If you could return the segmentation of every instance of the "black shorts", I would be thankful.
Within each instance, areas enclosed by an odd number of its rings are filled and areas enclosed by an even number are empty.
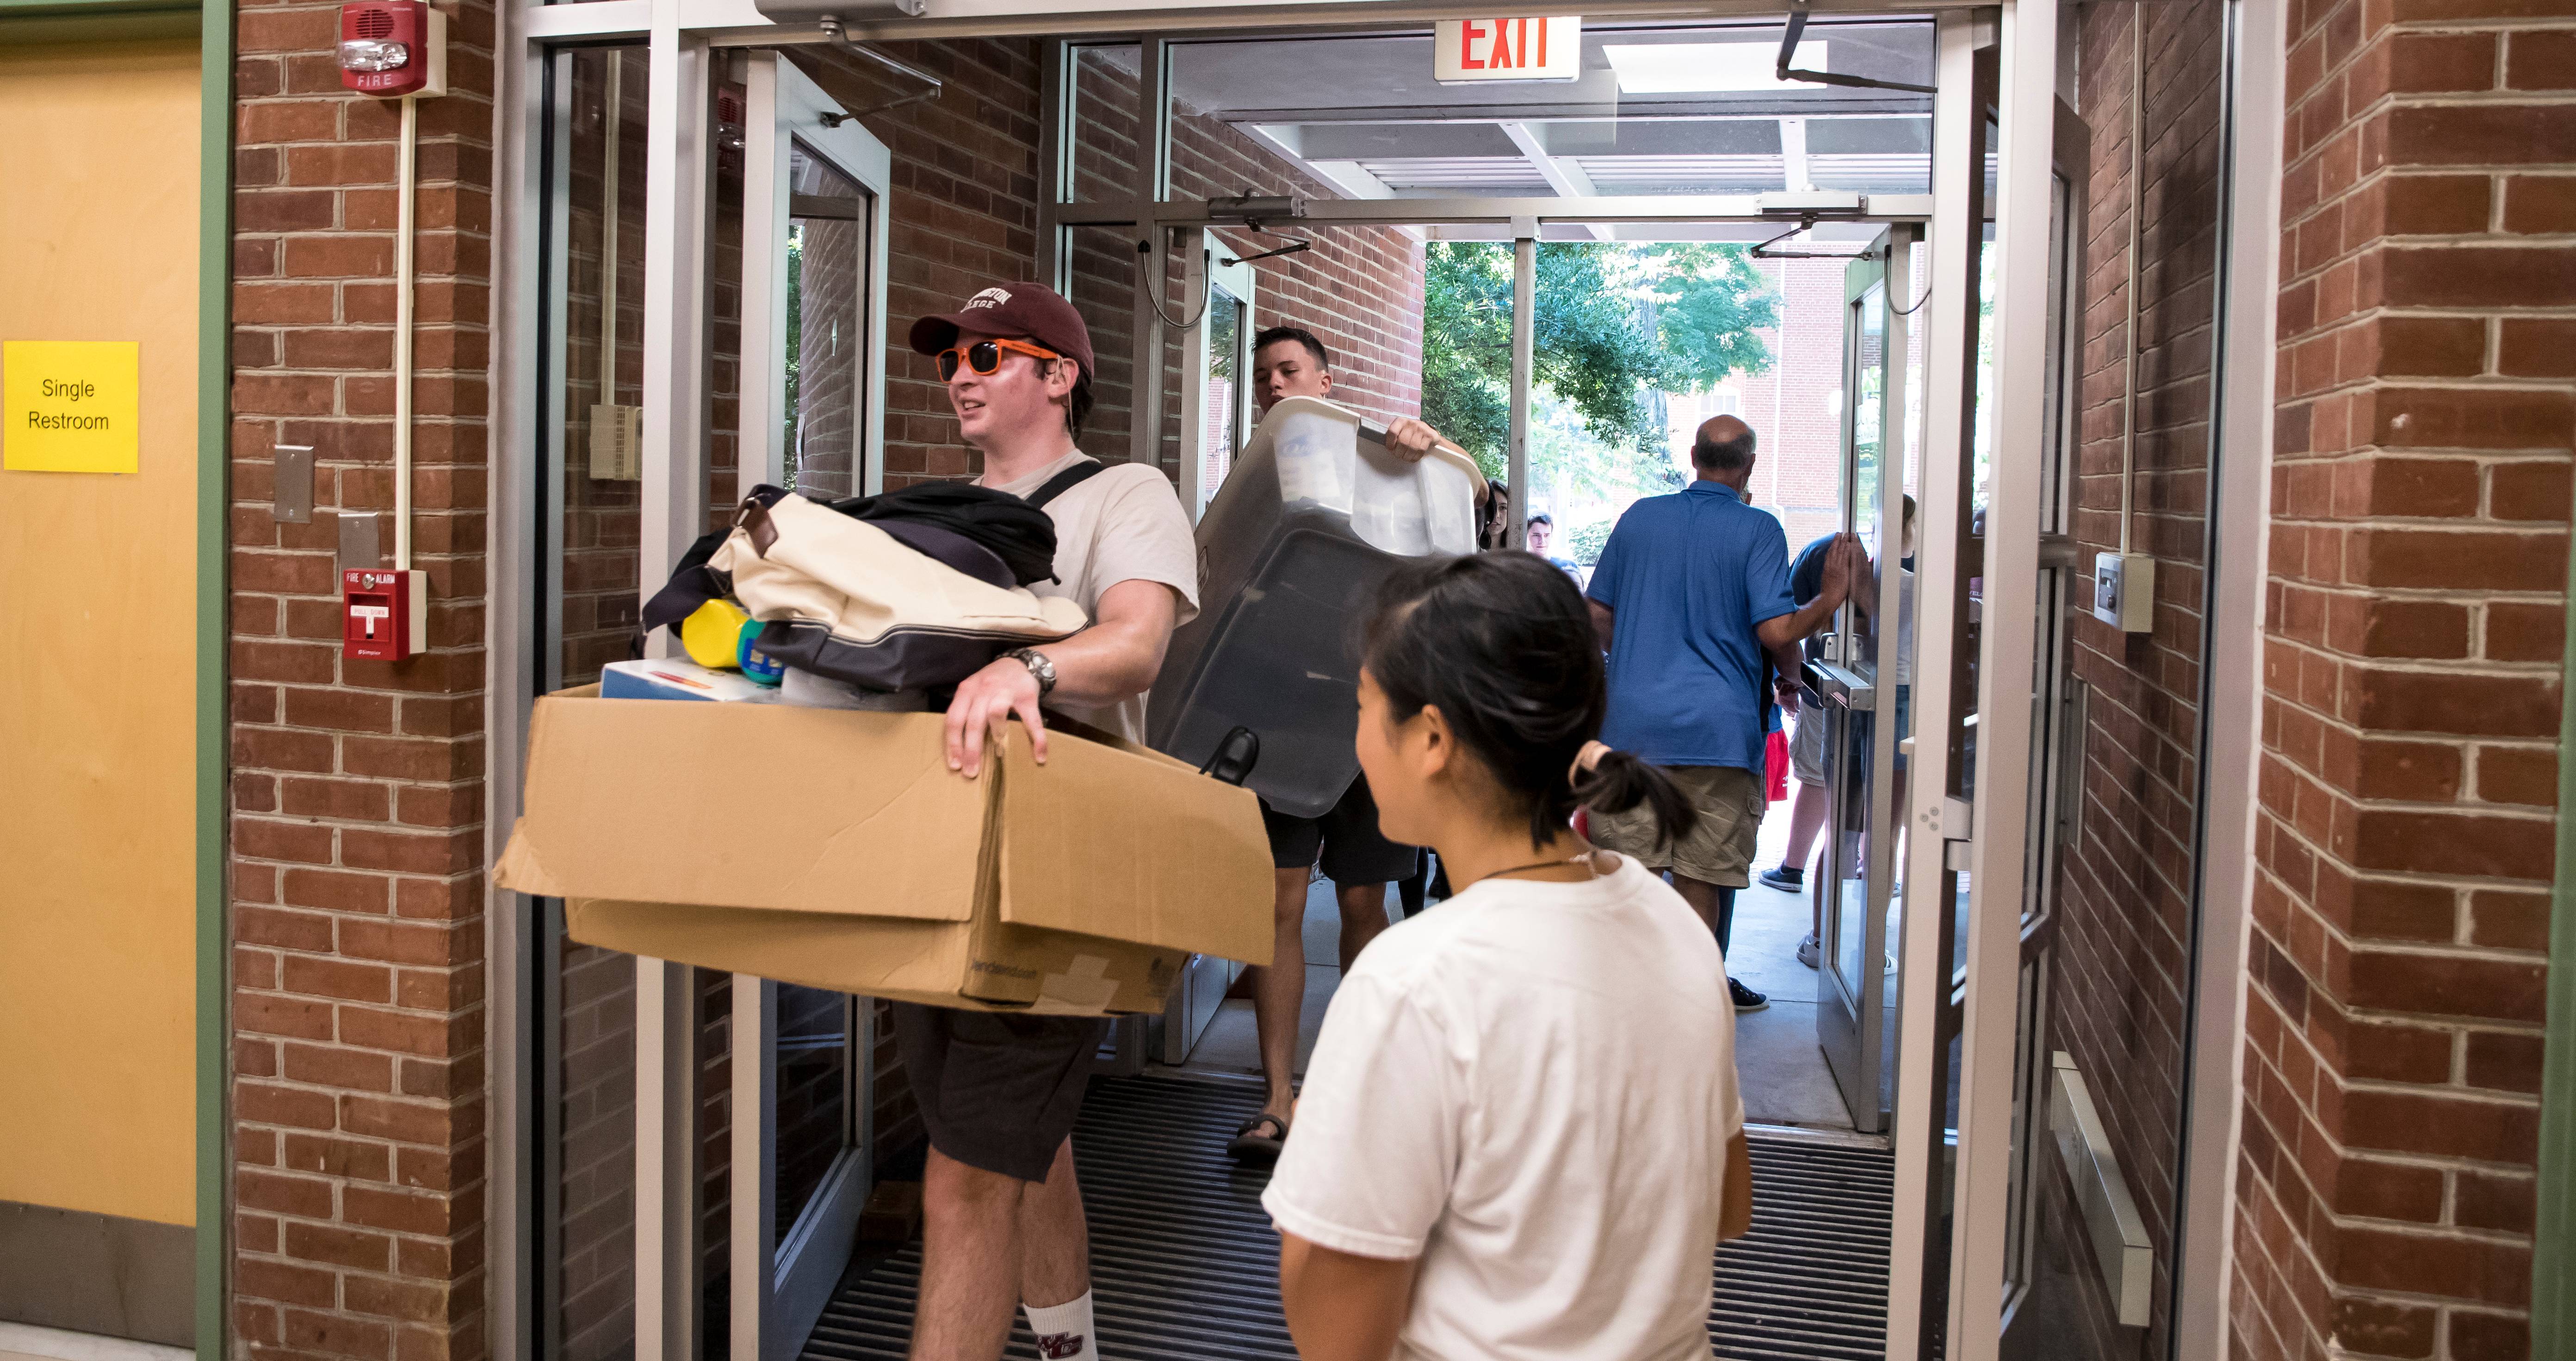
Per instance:
[[[895,1003],[892,1009],[896,1045],[934,1150],[968,1166],[1029,1182],[1045,1181],[1057,1151],[1073,1130],[1108,1022],[1106,1018],[1019,1015]]]
[[[1356,779],[1336,804],[1319,818],[1300,818],[1278,813],[1265,803],[1261,807],[1276,868],[1311,869],[1320,860],[1326,877],[1341,885],[1377,884],[1414,877],[1420,870],[1420,849],[1391,842],[1379,831],[1378,812],[1364,777]]]

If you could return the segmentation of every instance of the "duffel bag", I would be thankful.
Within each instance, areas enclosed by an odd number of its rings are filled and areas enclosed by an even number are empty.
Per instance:
[[[713,594],[729,594],[764,625],[758,648],[788,666],[879,691],[916,690],[956,684],[1004,651],[1067,637],[1089,623],[1085,612],[1071,600],[1038,596],[1024,587],[999,585],[948,565],[880,528],[795,495],[764,488],[743,503],[733,527],[699,572],[679,574],[645,611],[648,629],[665,618],[681,618]]]

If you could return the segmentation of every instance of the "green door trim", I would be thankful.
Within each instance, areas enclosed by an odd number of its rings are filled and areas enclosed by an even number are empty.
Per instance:
[[[2567,1241],[2576,1228],[2576,818],[2576,744],[2576,687],[2567,682],[2576,672],[2576,555],[2571,555],[2568,585],[2568,627],[2562,667],[2562,717],[2550,947],[2532,1291],[2531,1356],[2566,1356],[2576,1347],[2576,1245]]]
[[[201,1361],[226,1361],[229,1350],[230,1182],[229,1059],[228,768],[230,317],[234,20],[231,0],[201,0],[201,128],[198,367],[198,414],[196,786],[196,1180],[197,1226],[195,1350]]]

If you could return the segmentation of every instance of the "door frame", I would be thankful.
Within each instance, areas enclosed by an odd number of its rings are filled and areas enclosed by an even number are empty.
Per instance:
[[[790,1223],[779,1223],[776,1127],[778,996],[776,982],[737,972],[732,977],[729,1213],[730,1346],[736,1358],[776,1361],[799,1351],[830,1299],[856,1241],[858,1218],[873,1184],[873,1007],[853,1002],[842,1009],[849,1043],[846,1143],[814,1194]],[[784,342],[788,280],[786,243],[791,213],[791,151],[797,144],[858,184],[868,195],[867,267],[859,281],[868,339],[853,349],[864,405],[855,426],[858,484],[867,495],[881,490],[887,245],[892,188],[890,151],[783,54],[765,49],[746,54],[740,428],[746,460],[757,449],[763,481],[783,481],[785,430]]]
[[[502,194],[496,196],[496,449],[532,448],[541,404],[536,388],[543,313],[534,292],[543,261],[532,228],[533,181],[544,157],[530,138],[542,125],[543,60],[556,45],[642,40],[649,54],[648,229],[645,484],[639,571],[646,582],[664,576],[703,521],[694,479],[672,477],[692,465],[705,407],[701,373],[709,85],[723,49],[825,41],[815,24],[773,22],[737,0],[603,0],[583,6],[523,3],[504,3],[499,44]],[[637,1361],[681,1361],[698,1353],[685,1114],[693,1108],[686,981],[674,967],[639,963]],[[1168,0],[1144,14],[1103,0],[1076,0],[1042,8],[1025,0],[995,0],[968,13],[917,19],[886,17],[849,25],[852,40],[1097,33],[1114,26],[1156,25],[1142,40],[1155,58],[1171,34],[1312,24],[1315,11],[1258,0]],[[531,686],[528,682],[533,522],[524,489],[511,476],[495,476],[492,588],[491,835],[497,840],[516,814]],[[1758,195],[1705,198],[1492,199],[1314,203],[1317,225],[1429,220],[1506,227],[1518,241],[1536,241],[1547,222],[1775,221]],[[1984,1221],[2002,1215],[2000,1194],[1992,1216],[1966,1216],[1937,1248],[1924,1212],[1933,1149],[1899,1139],[1898,1230],[1892,1241],[1889,1357],[1917,1357],[1926,1265],[1942,1258],[1967,1287],[1948,1292],[1952,1322],[1977,1306],[1973,1284],[1982,1273],[2001,1277],[2002,1236]],[[1115,205],[1075,205],[1060,201],[1065,138],[1050,126],[1040,160],[1040,278],[1063,261],[1060,231],[1074,225],[1135,225],[1161,245],[1141,264],[1153,270],[1171,249],[1171,228],[1210,225],[1205,203],[1164,199],[1162,151],[1139,174],[1146,191]],[[2005,239],[2028,239],[2039,232],[2012,228],[2031,200],[2009,150],[2028,147],[2033,121],[2043,150],[2049,123],[2025,90],[2047,91],[2055,67],[2056,14],[2015,1],[2000,10],[2008,95],[2003,102]],[[1960,179],[1941,175],[1941,109],[1965,97],[1965,68],[1952,58],[1980,26],[1990,43],[1999,35],[1993,11],[1937,0],[1908,12],[1933,12],[1943,33],[1942,94],[1936,97],[1934,194],[1874,197],[1864,216],[1883,221],[1960,220]],[[1983,934],[1971,941],[1966,997],[1970,1129],[2002,1129],[1989,1108],[1997,1091],[2008,1119],[2010,1052],[1980,1066],[1975,1044],[2010,1044],[2014,970],[1986,967]],[[525,1353],[523,1218],[525,1118],[513,1112],[516,1126],[496,1141],[496,1217],[512,1230],[496,1235],[494,1268],[505,1281],[494,1297],[500,1353],[514,1361]],[[514,1013],[526,988],[516,907],[498,894],[494,910],[495,1041],[511,1047],[496,1057],[496,1077],[518,1062],[528,1018]],[[2006,278],[1994,321],[2005,342],[1998,366],[2014,379],[2015,336],[2037,333],[2043,292]],[[1777,18],[1775,0],[1625,0],[1623,12],[1641,16]],[[2020,801],[1995,799],[1991,781],[1978,791],[1977,827],[1993,834],[1969,842],[1979,856],[1998,858],[2003,841],[2018,856]],[[1991,585],[2031,571],[2036,527],[2026,524],[1985,544],[1982,573]],[[1435,16],[1436,6],[1414,0],[1351,0],[1331,16],[1343,26],[1414,24]],[[1917,798],[1912,845],[1939,854],[1947,828],[1937,800]],[[1956,1356],[1991,1356],[2000,1320],[1981,1333],[1950,1328]],[[1938,411],[1942,343],[1927,344],[1927,424]],[[1983,1186],[1994,1174],[1970,1138],[1960,1185]],[[1165,337],[1140,299],[1138,353],[1157,352]],[[1063,95],[1060,64],[1040,62],[1043,98]],[[2024,383],[2009,383],[1998,394],[2000,412],[2029,401]],[[1838,13],[1886,13],[1886,6],[1831,0],[1819,8]],[[1982,675],[1994,677],[1998,644],[2019,641],[1988,633]],[[1926,480],[1944,434],[1928,423]],[[2009,720],[1985,729],[1990,759],[2004,756],[1991,744]],[[2019,878],[1978,875],[1999,893]],[[1954,354],[1945,362],[1954,376],[1973,361]],[[1918,617],[1918,635],[1935,625],[1927,609]],[[1931,712],[1930,696],[1918,689],[1917,712]],[[1994,1023],[1995,993],[2001,994],[2002,1025]],[[1906,974],[1917,973],[1909,936]],[[1516,497],[1525,495],[1526,477],[1514,477]]]
[[[1818,1041],[1857,1132],[1883,1134],[1891,1114],[1890,1063],[1902,1036],[1895,1026],[1903,1004],[1887,995],[1888,915],[1894,903],[1895,764],[1899,743],[1902,622],[1902,571],[1902,511],[1907,454],[1920,455],[1920,438],[1908,417],[1907,367],[1914,311],[1902,301],[1911,288],[1916,227],[1894,223],[1845,269],[1842,413],[1843,530],[1862,532],[1855,492],[1860,474],[1858,442],[1865,310],[1874,291],[1880,308],[1876,450],[1877,508],[1875,572],[1880,616],[1871,623],[1873,641],[1866,712],[1870,714],[1863,830],[1861,960],[1875,995],[1841,973],[1844,816],[1848,737],[1842,722],[1828,727],[1828,801],[1824,872],[1808,887],[1821,909],[1817,1003]],[[1827,662],[1843,675],[1822,674],[1826,686],[1810,686],[1824,702],[1841,701],[1845,723],[1861,706],[1854,704],[1860,609],[1850,601],[1840,608]],[[1854,1048],[1849,1078],[1833,1064],[1836,1053]],[[1856,1103],[1864,1083],[1877,1094]]]
[[[1221,255],[1227,244],[1212,232],[1201,232],[1199,252],[1208,310],[1218,305],[1221,295],[1243,306],[1243,320],[1235,347],[1237,377],[1228,415],[1239,451],[1250,432],[1252,405],[1251,372],[1258,272],[1242,261]],[[1210,330],[1203,310],[1200,324],[1192,326],[1184,335],[1182,427],[1186,441],[1190,432],[1203,430],[1207,400],[1207,369],[1212,358]],[[1194,525],[1217,493],[1219,484],[1209,484],[1205,477],[1203,445],[1192,455],[1183,501]]]

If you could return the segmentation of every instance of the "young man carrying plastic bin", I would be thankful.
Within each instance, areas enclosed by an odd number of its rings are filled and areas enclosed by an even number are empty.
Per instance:
[[[1319,818],[1291,817],[1262,806],[1275,865],[1275,952],[1270,967],[1250,969],[1257,1036],[1268,1093],[1262,1112],[1241,1127],[1227,1148],[1234,1157],[1252,1162],[1277,1158],[1287,1137],[1294,1102],[1293,1067],[1306,985],[1303,928],[1310,876],[1318,862],[1334,884],[1340,915],[1339,964],[1346,973],[1364,947],[1387,927],[1385,884],[1419,876],[1421,850],[1388,841],[1378,830],[1378,814],[1364,778],[1356,778],[1340,801]],[[1263,413],[1287,397],[1328,398],[1333,385],[1328,350],[1316,336],[1300,327],[1276,326],[1258,333],[1254,346],[1254,397]],[[1418,461],[1444,439],[1421,420],[1401,418],[1389,424],[1385,447],[1399,456]]]
[[[1026,497],[1089,465],[1092,471],[1044,504],[1057,532],[1056,581],[1031,583],[1032,592],[1075,599],[1093,622],[1071,638],[1007,654],[961,683],[947,711],[947,762],[964,779],[982,774],[988,745],[1014,717],[1025,726],[1035,761],[1048,758],[1042,707],[1141,743],[1145,700],[1174,629],[1196,613],[1198,584],[1193,533],[1171,484],[1151,466],[1098,466],[1073,441],[1091,402],[1092,349],[1084,323],[1066,300],[1038,284],[1014,283],[980,291],[954,312],[921,318],[909,333],[913,350],[935,356],[965,442],[983,453],[982,486]],[[1014,1015],[897,1004],[894,1033],[932,1145],[925,1174],[923,1266],[910,1355],[920,1361],[995,1361],[1006,1346],[1015,1306],[1025,1305],[1041,1354],[1055,1361],[1095,1361],[1087,1230],[1069,1142],[1106,1020]]]

